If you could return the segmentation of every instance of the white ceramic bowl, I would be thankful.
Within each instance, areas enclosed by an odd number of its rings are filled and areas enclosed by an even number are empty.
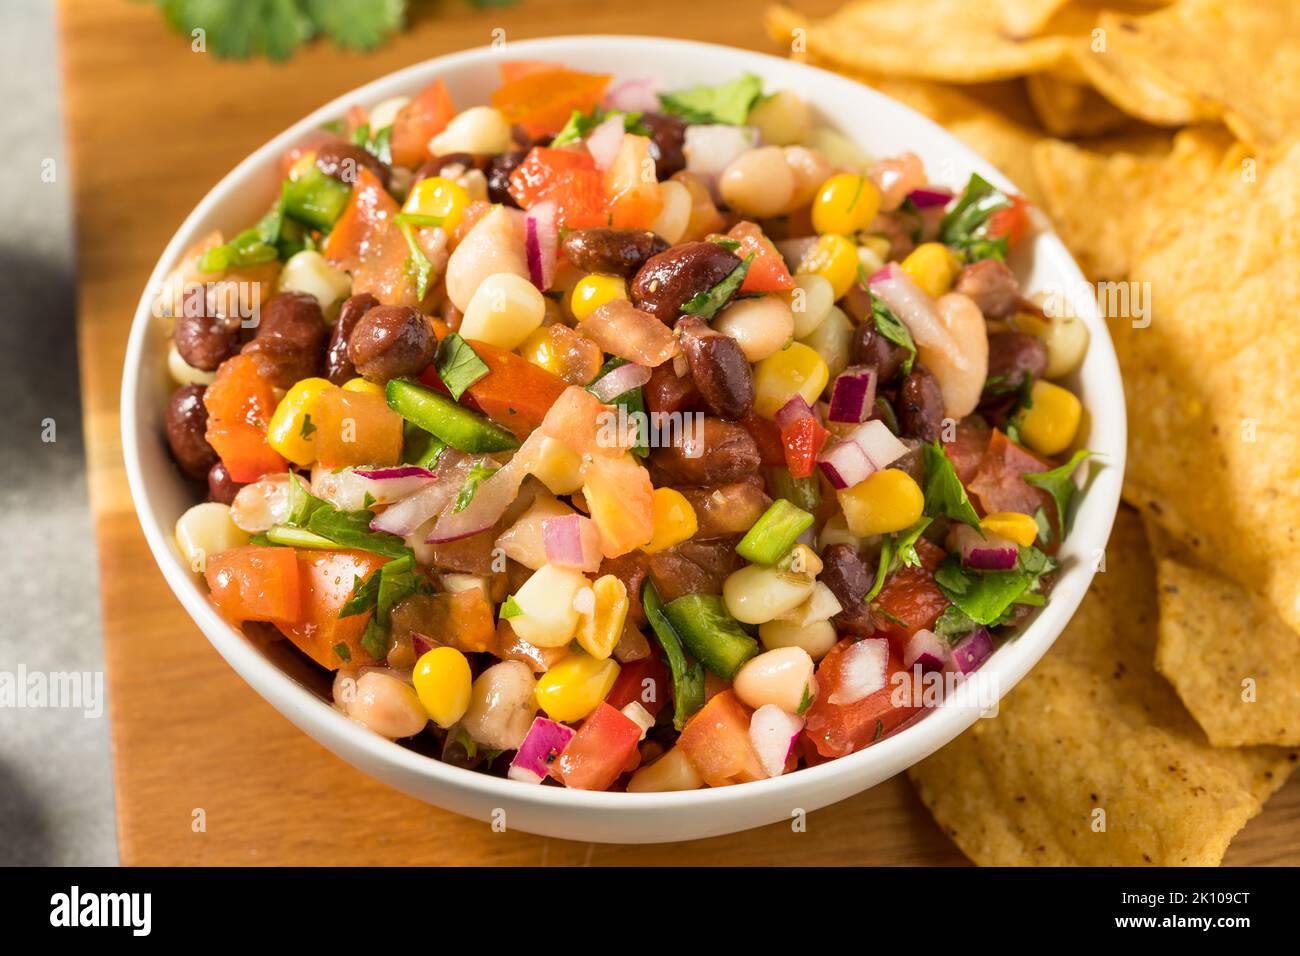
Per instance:
[[[183,223],[163,253],[136,310],[127,353],[121,399],[123,449],[133,500],[151,549],[170,587],[214,647],[253,688],[298,727],[357,768],[429,803],[484,821],[504,810],[506,826],[559,838],[624,843],[688,840],[732,832],[790,818],[794,810],[812,811],[860,792],[909,767],[957,736],[978,717],[974,709],[943,705],[894,736],[851,756],[766,781],[682,793],[644,794],[590,792],[525,784],[456,768],[374,735],[330,707],[327,681],[282,642],[260,650],[217,614],[207,600],[205,588],[180,557],[171,538],[175,520],[193,501],[193,491],[173,467],[163,437],[164,408],[171,388],[165,366],[167,323],[150,315],[151,294],[184,250],[213,227],[232,234],[256,220],[270,202],[279,181],[278,161],[283,151],[355,103],[371,105],[392,96],[411,93],[442,77],[459,107],[483,103],[498,81],[497,64],[508,59],[544,59],[622,77],[653,76],[670,88],[729,80],[748,70],[762,76],[767,90],[791,90],[801,95],[827,120],[876,156],[916,151],[935,180],[959,189],[973,170],[1005,189],[1013,185],[970,150],[921,115],[853,81],[791,61],[720,46],[656,38],[583,36],[520,42],[441,57],[386,76],[323,106],[250,155],[209,192]],[[1061,554],[1064,568],[1045,608],[1024,632],[1001,647],[978,673],[1004,694],[1034,665],[1069,621],[1088,586],[1118,505],[1125,450],[1125,408],[1116,359],[1104,324],[1076,266],[1057,237],[1041,230],[1016,268],[1030,291],[1054,286],[1071,290],[1071,304],[1091,331],[1092,345],[1074,383],[1091,415],[1090,445],[1108,464],[1094,479]]]

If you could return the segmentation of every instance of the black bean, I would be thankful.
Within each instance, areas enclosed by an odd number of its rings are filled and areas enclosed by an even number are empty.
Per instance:
[[[1037,337],[1024,333],[1012,331],[1000,331],[988,335],[988,384],[998,393],[1010,392],[1019,388],[1029,376],[1041,378],[1047,367],[1048,355],[1044,343]]]
[[[868,314],[860,323],[855,331],[853,345],[854,363],[876,370],[879,384],[887,384],[895,378],[908,356],[908,352],[880,334],[872,317]]]
[[[210,467],[207,477],[210,500],[228,505],[232,504],[238,492],[244,485],[232,479],[224,463],[219,460]]]
[[[741,264],[741,259],[718,243],[703,241],[681,244],[651,257],[636,274],[629,291],[632,303],[670,325],[675,323],[684,304],[696,295],[714,287]]]
[[[348,355],[360,375],[370,381],[382,384],[393,378],[412,375],[421,371],[433,361],[437,346],[430,318],[413,307],[381,305],[367,311],[349,336]]]
[[[968,296],[974,301],[986,318],[1005,318],[1015,312],[1019,295],[1019,287],[1015,276],[1006,264],[996,259],[985,259],[963,266],[954,285],[954,291]]]
[[[432,158],[417,168],[412,177],[412,185],[423,179],[438,176],[450,176],[454,178],[472,169],[476,169],[486,174],[492,158],[483,154],[472,154],[464,152],[455,152]]]
[[[650,230],[636,229],[588,228],[573,230],[567,233],[561,244],[564,255],[576,267],[587,272],[628,277],[633,275],[652,257],[668,249],[668,243]]]
[[[639,121],[651,134],[650,153],[656,164],[656,173],[659,180],[665,180],[686,167],[684,152],[684,141],[686,125],[681,119],[661,113],[649,112],[642,115]]]
[[[217,453],[207,441],[206,432],[208,413],[203,400],[205,387],[197,385],[187,385],[179,388],[172,394],[166,410],[165,427],[168,444],[177,463],[184,474],[193,479],[204,479],[213,465],[218,461]]]
[[[722,418],[735,421],[748,414],[753,405],[755,389],[751,367],[737,341],[731,337],[712,330],[702,318],[686,315],[677,325],[693,382],[710,410]]]
[[[904,379],[895,402],[895,407],[901,435],[918,438],[927,443],[941,438],[944,419],[944,401],[942,391],[936,378],[919,362]]]
[[[875,628],[868,606],[864,599],[874,584],[875,568],[869,568],[856,549],[847,544],[832,544],[822,552],[823,569],[819,578],[834,594],[843,609],[831,619],[838,631],[845,632],[859,636],[868,636],[874,632]]]
[[[317,375],[323,367],[329,331],[317,300],[307,293],[285,292],[274,296],[261,306],[254,339],[243,347],[242,351],[253,356],[259,374],[280,388],[288,388],[301,379]]]
[[[184,311],[175,319],[174,342],[180,355],[189,366],[206,371],[213,371],[225,360],[238,352],[240,345],[240,323],[238,319],[226,319],[216,315],[196,315]]]
[[[526,148],[501,154],[491,159],[486,173],[489,199],[494,203],[498,203],[515,208],[520,208],[518,203],[509,192],[509,184],[510,176],[518,165],[523,162],[530,149]]]
[[[735,550],[739,535],[709,539],[692,539],[651,555],[649,562],[649,574],[662,600],[666,603],[684,595],[694,593],[720,594],[726,578],[745,564]]]
[[[391,168],[362,147],[340,140],[325,143],[317,149],[315,163],[316,167],[326,175],[349,185],[356,184],[359,169],[363,167],[369,170],[387,187],[391,174]]]
[[[708,416],[700,418],[688,415],[682,428],[673,427],[670,444],[655,449],[651,454],[651,463],[660,480],[655,484],[684,485],[718,485],[741,480],[757,472],[760,465],[760,456],[754,439],[743,427]]]
[[[359,293],[348,298],[341,306],[338,320],[333,328],[326,353],[326,376],[335,385],[341,385],[358,376],[356,369],[351,360],[348,351],[349,339],[357,324],[366,312],[380,304],[377,298],[369,293]]]

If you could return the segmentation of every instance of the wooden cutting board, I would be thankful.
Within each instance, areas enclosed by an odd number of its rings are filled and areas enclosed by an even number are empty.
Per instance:
[[[677,865],[958,864],[964,859],[935,825],[902,776],[810,817],[802,834],[783,824],[711,840],[661,846],[615,846],[574,843],[491,829],[397,793],[356,771],[300,733],[243,683],[208,644],[169,592],[146,546],[129,499],[118,433],[118,390],[128,328],[136,301],[158,254],[189,209],[236,162],[292,121],[350,88],[421,59],[488,43],[497,27],[511,40],[568,33],[658,33],[772,51],[759,23],[760,4],[717,0],[657,0],[652,13],[639,4],[594,4],[586,0],[530,0],[504,9],[480,11],[455,0],[421,5],[413,28],[374,54],[350,54],[317,43],[286,64],[225,62],[191,51],[187,39],[168,32],[155,5],[117,0],[61,0],[60,26],[79,261],[79,342],[91,495],[98,541],[121,859],[132,865],[214,864],[673,864]],[[1234,841],[1228,863],[1299,863],[1300,781],[1295,781]],[[806,0],[800,6],[815,15],[836,7],[839,0]],[[206,827],[198,833],[192,823],[201,809]]]

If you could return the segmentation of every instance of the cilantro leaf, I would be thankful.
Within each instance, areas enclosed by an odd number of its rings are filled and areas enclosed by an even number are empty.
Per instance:
[[[1072,480],[1072,475],[1082,461],[1092,456],[1093,452],[1086,450],[1078,450],[1063,466],[1041,473],[1026,473],[1021,476],[1026,483],[1046,491],[1052,496],[1057,508],[1058,523],[1064,535],[1068,531],[1073,520],[1072,508],[1079,490]]]
[[[355,576],[353,589],[348,599],[338,613],[339,619],[364,613],[375,607],[378,599],[378,592],[380,584],[380,573],[377,569],[366,578]]]
[[[796,714],[800,716],[804,715],[811,706],[814,701],[814,696],[810,685],[805,685],[799,706]]]
[[[327,36],[338,46],[351,49],[369,49],[375,47],[404,26],[406,0],[155,0],[172,29],[189,37],[196,37],[195,31],[200,30],[206,50],[219,57],[241,59],[262,54],[273,60],[285,60],[300,46],[320,34]]]
[[[439,347],[435,362],[439,376],[454,399],[458,400],[467,389],[489,373],[489,368],[470,345],[457,333],[453,332],[445,337]]]
[[[858,269],[859,281],[863,288],[868,291],[872,308],[872,317],[877,331],[881,336],[908,352],[902,366],[903,374],[910,374],[917,354],[915,343],[907,326],[901,321],[887,304],[870,290],[868,278],[863,267],[859,264]]]
[[[405,0],[302,0],[303,11],[313,20],[317,30],[328,37],[338,46],[346,49],[369,50],[383,43],[391,34],[405,27]]]
[[[869,603],[878,596],[892,567],[893,551],[893,536],[886,536],[882,541],[882,546],[875,579],[872,587],[864,597],[864,602]]]
[[[948,599],[975,622],[986,626],[1001,623],[1005,612],[1029,587],[1034,580],[1033,576],[1020,570],[975,572],[961,568],[959,555],[950,555],[937,569],[934,576],[935,583]]]
[[[927,517],[921,519],[909,528],[896,534],[896,563],[909,567],[917,567],[921,565],[921,561],[915,546],[917,541],[934,519]]]
[[[613,116],[622,116],[625,132],[650,137],[652,132],[640,122],[641,112],[607,111],[598,105],[590,114],[584,114],[578,110],[573,110],[565,125],[552,141],[551,146],[556,147],[579,141],[589,134],[594,128]]]
[[[1052,540],[1052,527],[1050,521],[1047,517],[1044,509],[1040,506],[1035,511],[1033,516],[1037,526],[1038,532],[1038,538],[1046,545],[1050,545]]]
[[[955,604],[950,604],[936,621],[932,631],[938,636],[947,639],[950,644],[955,644],[957,639],[981,626]]]
[[[288,502],[289,511],[285,523],[293,527],[306,528],[310,517],[319,507],[330,507],[324,500],[313,495],[308,489],[306,482],[297,474],[290,472],[289,479]]]
[[[752,107],[762,94],[762,81],[757,75],[746,73],[736,80],[714,86],[702,85],[671,93],[660,94],[660,103],[665,113],[677,116],[689,123],[739,125],[745,124]]]
[[[977,173],[972,174],[960,198],[940,222],[939,241],[964,254],[967,262],[990,258],[1005,260],[1008,246],[1006,237],[990,238],[987,233],[989,221],[993,213],[1012,205],[1009,198]]]
[[[457,496],[453,510],[454,513],[463,511],[472,501],[477,491],[479,484],[499,471],[499,467],[488,464],[482,459],[471,466],[464,483]]]
[[[397,224],[406,240],[409,252],[406,262],[407,273],[415,279],[418,299],[423,300],[428,290],[432,278],[433,266],[418,243],[415,237],[412,224],[407,221],[398,221]]]
[[[979,518],[942,445],[937,441],[923,446],[925,477],[924,499],[925,503],[924,514],[931,517],[945,516],[979,529]]]
[[[703,292],[698,293],[681,306],[681,311],[686,314],[693,315],[709,320],[727,303],[743,282],[748,271],[757,254],[752,253],[723,279],[713,287]]]
[[[506,598],[501,607],[500,616],[503,619],[509,619],[520,615],[524,613],[522,608],[517,602],[514,596],[511,595]]]
[[[400,538],[386,532],[372,531],[369,525],[374,516],[371,510],[341,511],[324,502],[311,512],[306,524],[306,530],[343,548],[354,548],[379,554],[392,558],[408,557],[411,553]]]

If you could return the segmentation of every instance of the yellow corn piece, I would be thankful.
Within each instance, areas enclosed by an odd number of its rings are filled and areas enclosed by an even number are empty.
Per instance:
[[[578,721],[587,716],[605,699],[620,673],[620,666],[612,660],[595,658],[578,650],[566,656],[548,670],[538,679],[534,692],[537,704],[552,719],[564,722]]]
[[[856,280],[859,261],[855,244],[843,235],[830,233],[819,236],[816,244],[799,265],[797,273],[821,275],[830,282],[836,300],[844,296]]]
[[[921,516],[924,505],[924,495],[917,483],[906,473],[898,469],[887,468],[876,472],[862,482],[848,489],[836,493],[849,529],[854,534],[864,536],[891,533],[903,530],[914,524]]]
[[[559,358],[554,347],[554,341],[549,331],[549,327],[544,326],[531,333],[519,347],[518,351],[520,355],[530,362],[558,376],[560,372]]]
[[[697,517],[689,501],[678,490],[662,487],[653,490],[653,516],[654,528],[652,540],[641,549],[647,553],[654,553],[665,550],[694,536],[698,528]]]
[[[413,186],[402,208],[403,213],[414,216],[429,217],[440,221],[426,224],[440,225],[449,234],[458,226],[470,201],[469,192],[458,183],[440,176],[433,176],[421,180]]]
[[[461,651],[448,645],[430,649],[418,659],[412,675],[412,680],[419,699],[430,719],[444,729],[453,726],[465,713],[470,703],[472,684],[472,673],[466,657]]]
[[[754,372],[755,390],[755,410],[758,415],[770,419],[797,393],[811,406],[815,404],[829,380],[829,369],[824,359],[816,350],[801,342],[792,342],[784,348],[759,362]]]
[[[879,211],[881,196],[873,182],[863,176],[843,173],[831,177],[823,183],[813,201],[811,209],[811,218],[814,229],[820,234],[833,234],[848,235],[867,228]]]
[[[595,597],[593,612],[582,616],[576,636],[579,645],[595,659],[605,659],[609,657],[622,635],[630,605],[626,585],[614,575],[604,575],[596,580],[592,586]]]
[[[327,380],[322,378],[308,378],[295,383],[286,393],[277,406],[269,422],[267,433],[267,442],[270,447],[292,463],[304,467],[312,464],[316,461],[315,434],[316,426],[311,419],[321,395],[336,387]]]
[[[983,531],[1006,538],[1023,547],[1031,546],[1038,535],[1038,524],[1032,516],[1015,512],[996,512],[987,515],[980,520],[980,526]]]
[[[928,242],[918,246],[901,262],[901,267],[923,291],[934,299],[950,291],[959,268],[956,258],[945,245],[935,242]]]
[[[621,277],[596,274],[588,274],[578,281],[571,292],[570,301],[570,310],[576,320],[582,321],[601,306],[616,299],[628,299],[625,280]]]
[[[374,394],[384,398],[385,392],[384,387],[376,383],[371,382],[363,378],[358,377],[350,380],[341,386],[344,390],[352,392]]]
[[[1031,391],[1031,404],[1020,416],[1020,435],[1025,444],[1041,455],[1056,455],[1070,447],[1078,431],[1082,413],[1081,401],[1068,390],[1052,383],[1040,380],[1033,383]]]

